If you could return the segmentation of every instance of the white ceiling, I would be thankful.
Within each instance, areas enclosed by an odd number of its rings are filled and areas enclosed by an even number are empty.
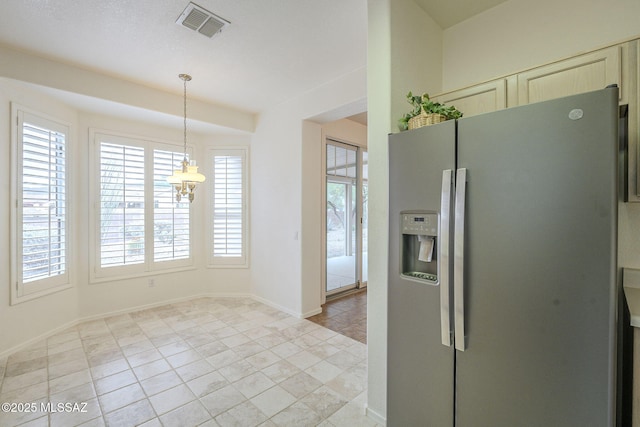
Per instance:
[[[188,85],[189,96],[208,102],[230,106],[254,113],[321,85],[326,82],[366,66],[367,20],[367,0],[196,0],[197,4],[231,22],[223,32],[210,39],[175,23],[189,1],[185,0],[3,0],[0,4],[0,43],[5,45],[162,90],[182,94],[182,82],[178,77],[179,72],[191,74],[193,79]],[[416,0],[444,28],[504,0]]]

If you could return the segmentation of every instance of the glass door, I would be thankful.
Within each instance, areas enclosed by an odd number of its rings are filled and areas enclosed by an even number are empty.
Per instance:
[[[363,262],[363,238],[367,234],[363,232],[363,216],[366,199],[362,190],[362,179],[363,151],[357,147],[330,140],[327,140],[326,151],[326,260],[326,296],[363,286],[367,262]]]

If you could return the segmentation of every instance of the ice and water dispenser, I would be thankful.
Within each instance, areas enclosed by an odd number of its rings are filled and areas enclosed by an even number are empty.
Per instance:
[[[401,254],[401,275],[404,277],[433,284],[438,283],[438,264],[437,260],[438,230],[438,216],[437,212],[417,211],[401,212],[401,231],[402,235]]]

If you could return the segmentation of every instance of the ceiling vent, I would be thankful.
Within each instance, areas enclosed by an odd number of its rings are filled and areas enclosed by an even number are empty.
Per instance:
[[[177,20],[176,23],[198,32],[210,38],[211,38],[229,24],[230,22],[220,17],[193,3],[189,3],[188,5]]]

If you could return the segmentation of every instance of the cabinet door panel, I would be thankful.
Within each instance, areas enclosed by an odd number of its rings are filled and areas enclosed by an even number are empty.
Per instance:
[[[548,100],[601,89],[611,84],[621,85],[621,58],[619,45],[537,68],[518,74],[518,99],[520,105]]]
[[[453,105],[467,117],[473,116],[479,114],[496,111],[507,107],[506,90],[506,78],[497,80],[467,88],[446,93],[434,97],[434,100],[446,105]]]

